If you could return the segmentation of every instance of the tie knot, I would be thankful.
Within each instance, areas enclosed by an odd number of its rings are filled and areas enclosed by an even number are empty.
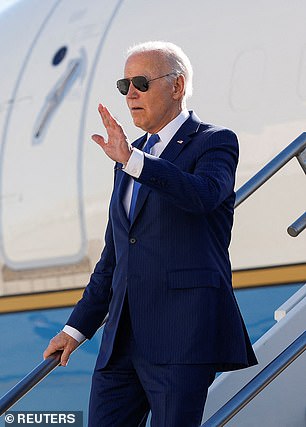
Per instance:
[[[152,148],[159,140],[160,139],[158,134],[152,134],[149,138],[147,142],[146,146],[145,146],[143,151],[147,153],[151,153],[150,152]]]

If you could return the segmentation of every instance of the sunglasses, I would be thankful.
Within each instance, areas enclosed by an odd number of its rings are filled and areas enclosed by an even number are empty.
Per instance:
[[[166,74],[156,78],[150,79],[148,79],[144,76],[137,76],[130,78],[132,79],[124,78],[117,81],[117,87],[121,94],[126,95],[128,93],[130,85],[131,82],[136,89],[142,92],[144,92],[148,91],[149,87],[149,82],[162,78],[172,75],[173,75],[177,74],[173,72]]]

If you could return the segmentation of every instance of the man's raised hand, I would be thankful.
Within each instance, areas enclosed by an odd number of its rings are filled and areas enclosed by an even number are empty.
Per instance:
[[[130,158],[131,152],[131,148],[128,141],[127,137],[121,125],[117,121],[111,114],[106,107],[101,104],[99,104],[98,110],[104,126],[106,130],[108,138],[107,142],[103,136],[96,134],[92,135],[92,139],[104,150],[105,154],[113,160],[121,163],[126,164]]]

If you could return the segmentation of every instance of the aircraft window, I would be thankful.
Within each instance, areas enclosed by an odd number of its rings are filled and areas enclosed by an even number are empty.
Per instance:
[[[67,53],[68,49],[66,46],[64,46],[60,48],[55,54],[52,61],[52,65],[56,66],[60,64],[63,60],[65,57]]]

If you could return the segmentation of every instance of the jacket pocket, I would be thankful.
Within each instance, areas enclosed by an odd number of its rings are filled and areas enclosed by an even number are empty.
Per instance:
[[[199,269],[196,270],[192,269],[188,270],[184,269],[185,270],[178,270],[167,272],[168,286],[171,289],[179,289],[202,288],[220,288],[220,274],[215,271]]]

